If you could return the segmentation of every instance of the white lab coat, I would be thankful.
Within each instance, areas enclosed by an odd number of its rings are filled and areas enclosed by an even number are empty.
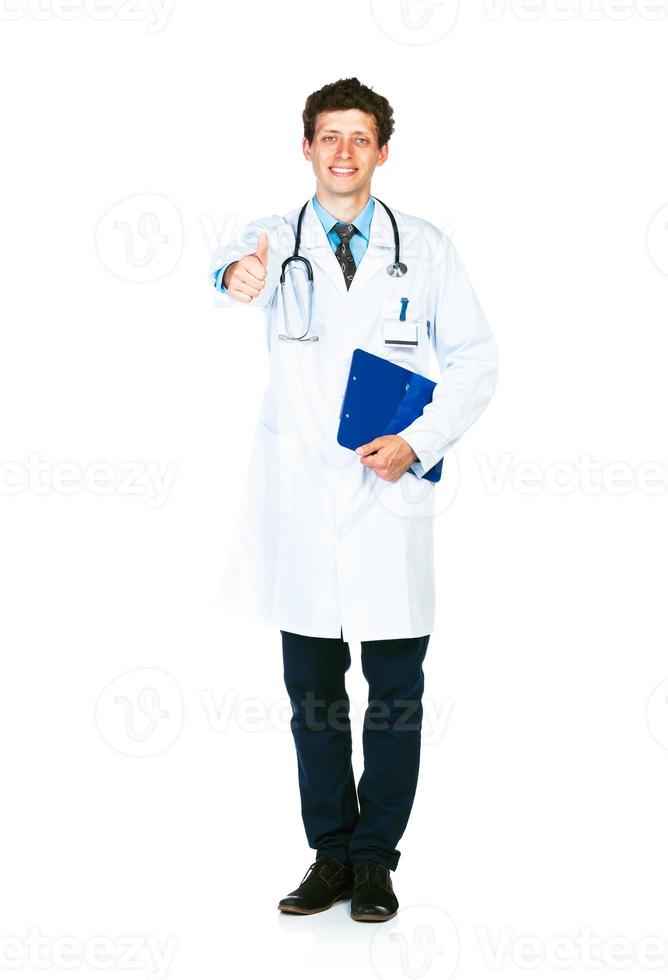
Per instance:
[[[265,309],[270,376],[257,423],[244,496],[221,593],[221,602],[262,622],[305,635],[358,641],[422,636],[433,632],[435,613],[433,551],[434,485],[422,478],[478,417],[492,396],[498,371],[496,345],[456,249],[446,235],[427,221],[394,211],[401,239],[401,257],[409,269],[403,278],[391,278],[385,271],[394,258],[393,228],[383,206],[375,203],[368,246],[349,289],[311,201],[304,215],[300,253],[311,260],[314,272],[313,329],[319,342],[280,341],[278,335],[286,332],[279,280],[281,261],[293,252],[299,207],[283,217],[274,215],[247,225],[238,241],[215,250],[208,274],[212,283],[219,268],[255,250],[260,231],[269,234],[268,282],[253,303],[243,304],[216,290],[214,304],[241,312],[246,304]],[[377,477],[354,452],[337,444],[339,415],[352,354],[356,346],[438,380],[432,401],[422,415],[401,432],[420,460],[394,484]],[[418,347],[384,347],[381,321],[399,318],[402,297],[409,297],[407,316],[418,319]],[[307,292],[298,269],[285,289],[292,333],[301,333]]]

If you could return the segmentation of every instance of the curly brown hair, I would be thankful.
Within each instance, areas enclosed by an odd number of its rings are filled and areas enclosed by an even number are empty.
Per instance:
[[[387,99],[361,83],[355,76],[328,84],[308,96],[302,116],[304,127],[304,135],[310,145],[314,139],[316,118],[319,112],[352,109],[357,109],[373,116],[375,120],[379,147],[384,146],[389,140],[394,130],[393,110]]]

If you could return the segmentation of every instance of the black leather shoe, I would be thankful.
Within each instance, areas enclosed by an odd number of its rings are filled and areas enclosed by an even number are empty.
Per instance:
[[[298,887],[279,902],[278,909],[284,912],[303,914],[317,913],[328,909],[339,900],[350,897],[352,893],[353,871],[351,865],[345,865],[335,857],[323,857],[318,859],[310,866]]]
[[[366,860],[354,865],[354,882],[351,906],[352,918],[358,921],[384,921],[395,916],[400,905],[394,893],[390,877],[390,869],[374,861]]]

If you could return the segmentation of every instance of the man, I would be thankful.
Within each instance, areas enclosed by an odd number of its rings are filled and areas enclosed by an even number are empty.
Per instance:
[[[265,310],[271,373],[257,426],[244,502],[223,590],[229,603],[281,629],[285,684],[291,700],[303,820],[309,844],[317,856],[298,887],[278,904],[281,911],[306,914],[322,911],[349,896],[354,920],[378,921],[394,917],[399,906],[390,877],[401,855],[396,846],[407,824],[417,786],[424,678],[422,667],[434,621],[433,546],[434,486],[424,477],[483,411],[496,384],[496,346],[457,252],[447,237],[427,221],[393,211],[406,275],[389,276],[397,243],[389,212],[370,192],[374,170],[386,163],[394,116],[388,101],[354,78],[336,81],[309,96],[305,105],[303,153],[316,175],[315,195],[304,207],[298,256],[280,285],[281,263],[294,252],[300,209],[252,222],[237,242],[217,249],[209,270],[218,305],[234,308],[246,303]],[[428,376],[434,354],[440,375],[432,400],[420,417],[397,434],[381,435],[352,452],[337,443],[339,416],[353,351],[358,347]],[[362,668],[369,685],[369,703],[363,726],[364,771],[356,791],[351,762],[349,706],[344,680],[351,640],[361,641]],[[312,308],[309,313],[307,271],[302,259],[309,259],[313,276]]]

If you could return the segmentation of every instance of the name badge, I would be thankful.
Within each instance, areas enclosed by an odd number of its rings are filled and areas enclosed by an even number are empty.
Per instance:
[[[398,319],[384,319],[382,322],[382,333],[384,346],[418,347],[418,328],[418,320],[406,319],[402,320]]]

